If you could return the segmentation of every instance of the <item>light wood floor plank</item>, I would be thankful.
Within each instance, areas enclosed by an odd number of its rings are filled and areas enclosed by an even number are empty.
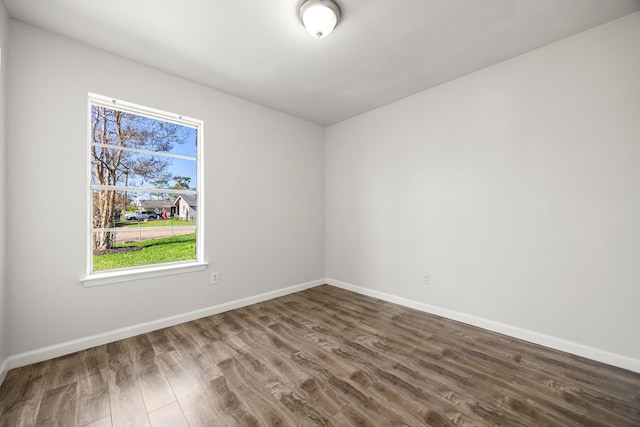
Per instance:
[[[157,358],[153,353],[145,358],[137,360],[134,364],[140,388],[147,412],[151,412],[176,401],[176,397],[164,372]]]
[[[81,427],[112,427],[111,417],[107,415],[107,417],[102,418],[91,423],[87,424]]]
[[[151,427],[189,427],[189,425],[183,414],[182,410],[177,402],[175,402],[149,413],[149,416]]]
[[[148,417],[133,364],[121,365],[108,373],[108,386],[113,427],[145,426],[149,426]]]
[[[109,389],[106,377],[106,371],[97,371],[87,376],[79,379],[77,385],[77,399],[75,411],[75,426],[84,426],[91,423],[111,415],[109,393]]]

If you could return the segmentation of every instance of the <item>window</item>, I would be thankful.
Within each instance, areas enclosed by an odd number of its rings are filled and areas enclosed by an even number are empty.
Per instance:
[[[89,168],[89,239],[88,276],[84,281],[86,285],[101,284],[204,268],[202,248],[202,202],[201,158],[203,125],[201,121],[97,95],[89,94],[88,146]]]

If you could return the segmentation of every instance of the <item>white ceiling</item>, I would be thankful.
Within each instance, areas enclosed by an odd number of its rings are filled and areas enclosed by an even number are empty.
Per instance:
[[[340,121],[636,11],[640,10],[640,0],[336,0],[342,11],[342,20],[331,35],[322,39],[314,39],[303,29],[298,16],[299,0],[4,0],[7,11],[12,18],[270,107],[324,125]]]

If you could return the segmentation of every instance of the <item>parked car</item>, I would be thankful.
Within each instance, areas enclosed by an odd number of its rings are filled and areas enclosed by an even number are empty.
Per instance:
[[[139,221],[151,219],[157,219],[158,217],[156,213],[152,211],[136,211],[134,212],[125,214],[125,220],[132,221]]]

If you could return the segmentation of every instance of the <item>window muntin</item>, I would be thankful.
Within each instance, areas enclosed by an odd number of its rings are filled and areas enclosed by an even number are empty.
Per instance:
[[[182,266],[186,263],[202,263],[202,217],[201,178],[202,122],[197,120],[97,95],[89,94],[89,147],[90,227],[88,273],[92,275],[114,272],[120,275],[124,272],[163,266],[163,270],[174,264]]]

